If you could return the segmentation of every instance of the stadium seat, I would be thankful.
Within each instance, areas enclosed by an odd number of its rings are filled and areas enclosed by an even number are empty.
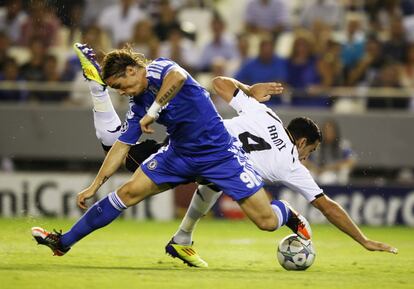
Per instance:
[[[210,10],[198,8],[185,8],[179,12],[178,16],[179,22],[186,26],[186,22],[192,23],[195,27],[196,35],[197,35],[196,39],[196,43],[199,48],[210,39],[210,35],[211,35],[209,27],[212,17],[212,13]]]

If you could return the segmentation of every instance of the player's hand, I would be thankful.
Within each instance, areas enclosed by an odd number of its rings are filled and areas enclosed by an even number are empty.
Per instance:
[[[371,251],[382,251],[391,253],[396,254],[398,253],[398,249],[391,246],[387,244],[381,242],[370,240],[367,240],[361,244],[368,250]]]
[[[85,210],[89,207],[86,204],[86,200],[89,199],[94,196],[96,192],[93,188],[89,187],[88,188],[77,194],[77,205],[81,208]]]
[[[140,124],[142,132],[150,134],[154,132],[154,131],[150,126],[155,120],[156,119],[148,115],[146,115],[140,120]]]
[[[252,97],[254,97],[257,101],[262,102],[268,101],[271,97],[271,95],[280,94],[283,92],[283,87],[281,83],[273,82],[269,82],[271,83],[261,83],[255,84],[250,87],[250,92]]]

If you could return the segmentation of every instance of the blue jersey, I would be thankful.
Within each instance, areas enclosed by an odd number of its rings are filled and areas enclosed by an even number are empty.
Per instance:
[[[213,153],[226,152],[232,145],[231,137],[225,128],[221,118],[218,114],[211,100],[208,92],[195,80],[187,73],[187,78],[184,84],[180,90],[175,96],[161,111],[157,122],[165,126],[169,135],[171,148],[178,153],[190,156],[196,156],[204,155],[208,158],[208,154]],[[137,143],[142,133],[139,123],[140,119],[144,116],[154,100],[163,82],[165,75],[173,68],[180,67],[176,63],[168,59],[163,58],[159,58],[151,62],[147,67],[148,88],[141,94],[130,98],[130,109],[127,113],[126,118],[121,130],[122,134],[118,139],[122,142],[133,145]]]

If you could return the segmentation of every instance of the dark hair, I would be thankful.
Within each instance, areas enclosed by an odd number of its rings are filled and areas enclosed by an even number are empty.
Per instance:
[[[306,138],[308,144],[313,144],[317,141],[322,142],[322,134],[319,128],[314,121],[313,122],[310,118],[304,117],[299,117],[294,119],[288,124],[287,128],[295,140],[297,140],[301,138]]]
[[[105,82],[108,78],[112,76],[119,77],[124,76],[127,66],[146,67],[150,61],[149,59],[146,59],[144,55],[133,51],[132,47],[130,45],[126,45],[123,49],[117,49],[105,55],[103,60],[102,67],[102,77]]]

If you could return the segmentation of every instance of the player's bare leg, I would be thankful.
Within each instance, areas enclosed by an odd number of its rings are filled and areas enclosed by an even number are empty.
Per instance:
[[[252,222],[256,224],[259,229],[267,231],[274,231],[279,227],[279,223],[281,223],[269,204],[270,201],[264,189],[260,189],[259,191],[249,197],[242,200],[238,202],[240,206],[244,212]]]
[[[248,198],[239,201],[239,205],[248,217],[256,224],[259,229],[269,231],[273,231],[286,224],[292,231],[304,239],[311,239],[311,230],[309,222],[301,215],[296,212],[286,201],[273,200],[269,207],[269,199],[264,189],[263,188]]]
[[[133,175],[130,180],[121,186],[117,191],[118,196],[127,207],[129,207],[137,204],[147,197],[167,190],[170,186],[166,185],[157,186],[139,167]]]
[[[117,218],[125,209],[138,203],[146,197],[160,192],[166,190],[167,186],[158,186],[145,175],[140,168],[134,174],[131,179],[117,190],[111,193],[91,206],[88,210],[69,231],[63,234],[55,232],[48,232],[42,228],[36,227],[32,228],[32,235],[39,244],[47,246],[58,256],[62,256],[77,242],[94,231],[109,224]],[[80,200],[79,196],[87,190],[84,190],[78,197],[78,204],[84,203],[84,200]]]

